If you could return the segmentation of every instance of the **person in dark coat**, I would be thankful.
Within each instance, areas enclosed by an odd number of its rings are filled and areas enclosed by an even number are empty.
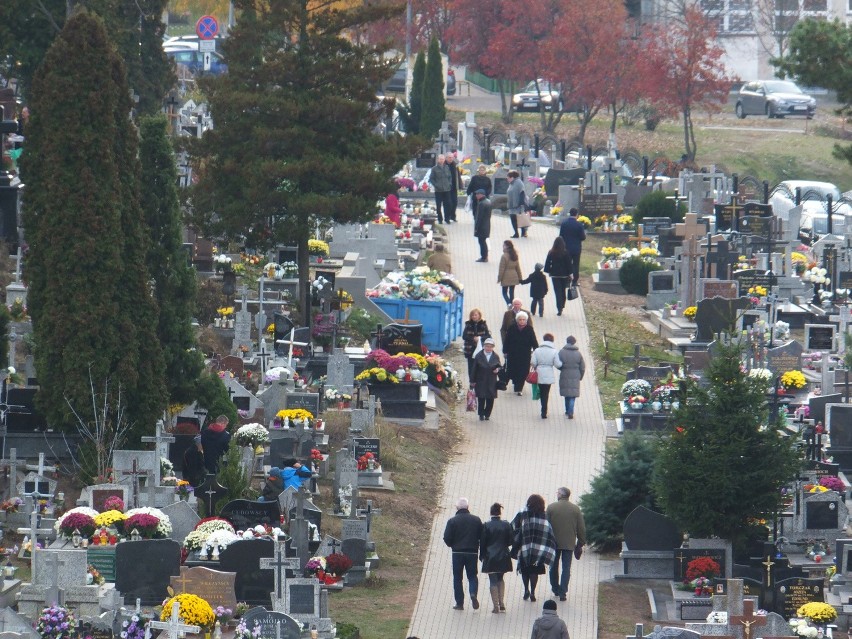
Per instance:
[[[530,295],[532,299],[531,306],[531,314],[535,314],[537,306],[538,307],[539,317],[543,317],[543,300],[548,291],[547,279],[542,271],[543,267],[542,263],[537,263],[533,271],[528,277],[521,281],[521,284],[530,284]]]
[[[476,262],[488,262],[488,246],[487,241],[490,236],[491,228],[491,219],[492,207],[491,202],[484,189],[477,189],[474,195],[476,202],[476,214],[474,222],[474,236],[478,239],[480,250],[480,257]]]
[[[478,589],[477,559],[479,552],[480,540],[482,532],[482,523],[480,518],[470,513],[468,499],[463,497],[456,502],[457,513],[447,522],[443,537],[444,543],[452,549],[453,584],[455,601],[454,610],[463,610],[464,594],[462,581],[463,571],[467,573],[469,592],[473,609],[479,609],[479,603],[477,597]]]
[[[490,331],[480,309],[474,308],[469,313],[469,318],[466,322],[462,334],[464,355],[468,363],[468,375],[469,383],[473,385],[474,361],[474,354],[481,340],[491,336]]]
[[[539,575],[546,574],[546,567],[554,562],[556,554],[556,543],[550,523],[546,519],[544,498],[537,494],[533,494],[528,498],[525,510],[519,512],[512,521],[512,525],[514,533],[520,532],[520,546],[517,550],[518,554],[518,570],[521,574],[524,587],[524,600],[536,601],[535,593]]]
[[[456,212],[458,204],[458,192],[462,184],[462,178],[460,168],[456,162],[456,158],[455,151],[446,155],[446,164],[450,169],[451,179],[450,202],[445,215],[447,221],[457,222]]]
[[[205,467],[208,473],[217,473],[220,459],[227,451],[231,439],[231,435],[227,429],[230,420],[225,415],[221,415],[201,433],[201,442],[203,450],[204,460]]]
[[[560,618],[557,613],[557,605],[555,601],[551,599],[544,602],[542,616],[537,619],[534,623],[531,635],[531,639],[571,639],[565,621]]]
[[[494,401],[497,396],[497,376],[501,366],[500,358],[494,351],[495,341],[489,336],[483,342],[483,349],[474,356],[474,367],[472,377],[472,383],[478,402],[478,413],[480,421],[489,420],[493,409]]]
[[[482,562],[482,573],[488,574],[491,599],[493,604],[493,613],[505,612],[505,589],[504,574],[512,571],[512,563],[510,555],[510,549],[513,542],[513,531],[510,523],[500,518],[503,508],[502,504],[496,503],[491,506],[490,513],[491,519],[484,524],[480,541],[480,558]]]
[[[576,339],[573,335],[566,338],[566,343],[559,352],[559,358],[563,364],[560,370],[559,389],[560,395],[564,397],[565,405],[565,413],[570,420],[574,418],[575,401],[580,393],[580,383],[584,376],[585,370],[585,363],[582,355],[576,345]]]
[[[485,197],[489,198],[492,193],[493,187],[491,180],[487,174],[485,165],[480,164],[475,175],[472,176],[467,187],[466,192],[471,197],[472,213],[475,221],[478,211],[478,201],[475,195],[476,191],[482,189],[485,193]]]
[[[193,442],[185,451],[183,457],[183,468],[182,473],[183,479],[187,480],[194,489],[203,483],[207,472],[205,467],[204,456],[201,441],[201,435],[195,435]]]
[[[561,223],[559,235],[563,238],[567,250],[571,258],[573,282],[576,286],[579,281],[579,274],[582,243],[586,238],[585,226],[578,219],[578,210],[575,208],[570,208],[569,217]]]
[[[554,240],[553,246],[547,255],[544,267],[544,271],[550,275],[553,285],[556,300],[557,314],[561,316],[566,302],[566,290],[571,281],[572,275],[572,260],[565,246],[564,240],[561,236],[557,236]]]
[[[506,358],[506,364],[509,378],[512,382],[514,391],[518,396],[522,394],[527,375],[530,371],[531,354],[539,345],[534,331],[528,323],[528,315],[521,311],[515,315],[515,323],[508,330],[503,346],[503,351]]]

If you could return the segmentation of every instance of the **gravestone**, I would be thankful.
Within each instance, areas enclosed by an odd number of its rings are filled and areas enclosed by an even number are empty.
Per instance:
[[[180,575],[171,578],[171,586],[176,594],[190,593],[199,596],[210,604],[215,609],[218,605],[226,608],[235,609],[237,605],[234,585],[237,573],[220,571],[198,566],[188,568],[183,565],[180,569]]]
[[[810,351],[835,351],[835,333],[837,327],[833,324],[805,324],[805,342],[804,349]]]
[[[301,639],[301,624],[295,619],[282,612],[268,610],[264,607],[258,606],[247,611],[242,618],[246,625],[247,629],[250,633],[257,627],[258,633],[255,639]]]
[[[167,595],[167,590],[172,576],[180,575],[180,565],[181,545],[172,539],[157,539],[121,543],[116,545],[116,589],[123,595],[125,602],[141,599],[143,605],[150,606],[160,604]]]
[[[235,586],[235,594],[238,601],[243,601],[255,606],[271,606],[271,600],[270,595],[274,589],[273,575],[270,570],[260,569],[260,558],[270,558],[274,556],[274,542],[270,539],[257,539],[236,540],[220,552],[219,566],[221,570],[236,573]]]
[[[840,516],[838,505],[838,500],[836,497],[823,500],[819,499],[815,496],[805,501],[805,526],[807,530],[815,530],[838,529],[840,526]]]
[[[711,342],[718,333],[728,332],[736,330],[737,321],[742,314],[750,305],[750,298],[743,297],[735,299],[727,299],[717,297],[710,299],[705,299],[698,301],[695,322],[697,326],[696,339],[700,342]]]
[[[296,503],[296,495],[298,491],[293,486],[288,486],[278,496],[279,509],[283,513],[290,513]]]
[[[341,536],[344,542],[348,539],[360,539],[367,541],[368,536],[367,523],[366,519],[356,518],[346,518],[341,523]]]
[[[226,375],[223,381],[234,405],[240,410],[245,411],[247,419],[253,418],[257,411],[264,408],[263,402],[236,379]]]
[[[820,578],[791,578],[777,581],[774,586],[776,612],[788,619],[797,617],[796,612],[798,608],[806,603],[817,601],[824,602],[824,580]]]
[[[36,494],[46,497],[52,497],[55,493],[57,484],[56,480],[45,477],[35,472],[29,472],[17,486],[17,494],[21,496]]]
[[[322,512],[311,500],[307,499],[303,503],[303,510],[302,517],[315,526],[316,526],[318,531],[321,531]],[[296,502],[288,512],[288,520],[292,520],[295,518],[297,509]]]
[[[83,488],[80,499],[90,507],[100,512],[104,512],[106,500],[112,497],[117,497],[122,500],[125,506],[129,508],[129,489],[126,485],[118,484],[97,484]]]
[[[5,607],[0,613],[0,630],[4,633],[15,633],[23,639],[41,639],[39,634],[33,627],[31,623],[27,618],[15,611],[9,607]]]
[[[731,575],[733,567],[732,546],[729,541],[717,539],[690,539],[690,548],[677,548],[674,553],[674,580],[679,582],[683,581],[690,561],[699,557],[708,557],[719,563],[722,573],[718,578],[723,579]]]
[[[796,341],[792,341],[783,345],[766,350],[766,366],[775,376],[780,375],[787,371],[794,370],[801,370],[801,357],[803,350],[802,345]]]
[[[304,624],[310,625],[318,622],[321,618],[320,601],[322,586],[316,578],[295,578],[287,580],[285,607],[288,614]]]
[[[672,228],[672,220],[668,217],[643,217],[641,222],[643,226],[643,233],[649,236],[655,236],[659,235],[659,229],[664,228]]]
[[[370,418],[370,411],[366,409],[353,408],[350,414],[350,433],[365,434],[371,431],[373,424]]]
[[[240,499],[229,502],[221,510],[219,516],[228,520],[234,525],[235,529],[244,531],[253,528],[257,525],[269,525],[274,527],[280,523],[281,512],[277,501],[268,501],[262,502]]]
[[[34,562],[34,568],[33,584],[40,585],[50,584],[53,578],[54,569],[57,571],[57,584],[59,589],[66,590],[72,587],[84,585],[86,581],[87,565],[87,554],[85,550],[61,550],[45,549],[36,551],[33,556]]]
[[[162,512],[169,517],[172,527],[172,531],[170,538],[182,544],[188,534],[194,530],[200,519],[196,511],[187,501],[181,500],[161,508]]]
[[[742,269],[733,273],[731,277],[739,283],[739,294],[742,296],[748,295],[748,290],[756,286],[762,286],[768,289],[771,284],[771,276],[767,275],[765,271],[761,271],[757,269]]]
[[[422,325],[392,323],[383,326],[378,341],[377,347],[383,349],[391,355],[414,352],[417,353],[422,353]]]
[[[350,558],[353,563],[353,568],[359,567],[363,568],[366,564],[367,555],[366,540],[358,538],[344,538],[342,544],[342,553]]]
[[[302,408],[310,412],[315,417],[319,415],[319,407],[320,405],[318,393],[288,392],[283,396],[284,404],[283,408],[290,409]]]
[[[334,490],[335,512],[340,513],[346,510],[344,502],[346,498],[344,497],[343,493],[349,492],[350,498],[358,490],[358,471],[357,462],[348,449],[341,449],[336,455]]]
[[[358,437],[353,438],[354,458],[359,459],[367,453],[373,453],[375,460],[381,460],[381,455],[380,451],[381,447],[381,443],[379,438],[373,438]]]
[[[215,474],[207,474],[205,481],[200,486],[196,488],[194,492],[199,502],[203,505],[205,513],[210,514],[214,513],[216,504],[221,500],[226,497],[228,490],[217,482]]]
[[[648,272],[648,293],[646,299],[646,307],[650,310],[658,310],[664,308],[666,304],[678,299],[679,290],[678,273],[674,271],[666,270]]]
[[[809,410],[808,417],[816,423],[822,422],[825,423],[826,419],[826,407],[828,404],[841,403],[843,396],[841,393],[825,393],[818,396],[808,398],[808,406]]]
[[[716,297],[720,297],[726,299],[733,299],[738,297],[738,283],[732,280],[701,279],[699,282],[699,299],[706,299]]]
[[[659,367],[640,366],[633,370],[626,372],[626,380],[639,379],[643,379],[651,383],[652,387],[657,385],[673,373],[672,367],[668,365]]]
[[[682,537],[674,521],[662,514],[653,511],[644,506],[638,506],[626,518],[624,524],[624,540],[626,547],[630,550],[671,550],[679,547]]]
[[[326,387],[333,388],[343,393],[352,395],[354,388],[355,367],[343,350],[336,348],[328,360],[327,370]]]

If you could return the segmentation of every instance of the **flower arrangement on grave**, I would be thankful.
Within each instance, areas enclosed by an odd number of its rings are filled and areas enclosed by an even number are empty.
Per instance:
[[[397,378],[395,374],[388,373],[384,368],[377,367],[373,367],[364,370],[355,377],[355,380],[361,381],[365,381],[368,383],[399,383],[400,380]]]
[[[564,207],[557,203],[557,205],[554,205],[551,209],[551,215],[556,216],[560,214],[564,209]]]
[[[261,423],[250,423],[239,427],[233,436],[238,446],[250,446],[253,448],[268,443],[270,439],[267,429]]]
[[[805,387],[807,383],[805,376],[800,370],[790,370],[783,373],[780,380],[781,384],[786,390],[801,389]]]
[[[707,556],[702,556],[691,560],[687,565],[687,569],[685,573],[685,577],[687,581],[692,581],[699,577],[705,577],[711,579],[718,577],[721,573],[721,568],[718,562]]]
[[[750,269],[751,265],[748,258],[743,255],[739,255],[733,269],[734,271]]]
[[[791,259],[793,267],[797,275],[801,275],[807,270],[809,263],[809,259],[806,255],[801,252],[793,251],[791,254]]]
[[[798,619],[794,618],[789,621],[791,628],[796,635],[809,639],[816,638],[819,636],[820,632],[818,628],[810,625],[806,619]]]
[[[346,291],[342,289],[338,289],[335,293],[334,297],[336,301],[339,305],[341,310],[345,311],[351,307],[354,303],[354,299],[351,294]]]
[[[14,321],[22,321],[26,320],[27,316],[27,309],[22,300],[18,298],[8,307],[10,318]]]
[[[121,512],[117,510],[109,510],[98,514],[94,519],[94,524],[99,528],[104,527],[111,528],[120,533],[122,532],[126,516]]]
[[[344,576],[348,570],[352,567],[352,560],[346,555],[342,553],[332,553],[326,557],[326,572],[339,578]]]
[[[325,257],[330,256],[330,249],[328,243],[320,240],[310,239],[308,242],[308,251],[309,255]]]
[[[803,618],[815,624],[822,625],[831,623],[837,619],[837,612],[835,608],[829,604],[821,602],[809,602],[798,608],[796,613],[799,618]]]
[[[630,399],[635,396],[641,396],[647,400],[651,396],[652,388],[651,384],[647,380],[641,379],[632,379],[634,380],[629,380],[623,384],[621,390],[622,396],[626,399]]]
[[[656,387],[652,392],[652,400],[662,402],[671,402],[676,398],[678,389],[674,384],[664,383]]]
[[[13,498],[3,501],[0,505],[0,509],[7,513],[14,513],[18,511],[19,507],[23,505],[23,501],[19,498]]]
[[[230,316],[234,314],[234,307],[222,307],[217,309],[217,313],[226,319]]]
[[[813,267],[809,268],[801,275],[801,280],[812,283],[825,285],[830,284],[830,279],[826,277],[827,273],[827,269],[819,267],[815,265]]]
[[[319,450],[314,448],[310,452],[310,461],[312,465],[316,468],[320,467],[319,466],[324,460],[323,454]]]
[[[395,179],[397,185],[400,189],[404,189],[408,191],[412,191],[416,190],[416,184],[414,180],[410,178],[406,177],[399,177]]]
[[[188,500],[189,496],[194,493],[194,488],[189,481],[181,479],[175,486],[175,492],[181,500]]]
[[[77,621],[72,611],[58,605],[54,605],[43,609],[38,619],[36,629],[42,639],[70,639],[76,635],[77,625]]]
[[[244,531],[238,531],[237,535],[243,539],[266,538],[270,538],[274,540],[282,539],[286,538],[286,533],[279,527],[274,527],[264,524],[259,524]]]
[[[810,493],[820,493],[827,492],[830,490],[826,486],[819,484],[806,484],[802,487],[804,491]]]
[[[617,223],[625,227],[630,227],[633,223],[633,217],[628,214],[622,214],[617,217]]]
[[[845,490],[844,482],[835,476],[825,476],[820,478],[819,483],[820,485],[825,487],[829,490],[835,491],[842,494]]]
[[[89,538],[93,534],[96,528],[95,518],[99,513],[91,509],[83,507],[79,507],[71,510],[57,520],[55,527],[58,533],[63,535],[68,538],[71,538],[76,528],[83,537]]]
[[[368,470],[375,470],[380,467],[379,461],[372,452],[368,452],[363,455],[357,460],[357,466],[359,471]]]
[[[325,390],[325,397],[327,401],[332,402],[337,402],[341,401],[346,402],[350,402],[352,398],[351,394],[343,393],[337,389],[333,387],[327,387]]]
[[[757,285],[749,288],[748,290],[748,294],[754,296],[761,297],[765,297],[767,294],[767,288],[761,285]]]
[[[311,558],[305,565],[305,569],[304,570],[305,574],[318,576],[326,571],[326,558],[319,556]]]
[[[283,428],[289,428],[293,424],[303,423],[307,426],[311,426],[314,421],[314,416],[312,412],[300,408],[295,409],[282,409],[276,413],[276,419],[279,420]]]
[[[209,531],[196,529],[190,532],[185,538],[183,544],[183,548],[189,552],[196,552],[202,549],[207,538],[212,533]]]
[[[685,308],[683,312],[683,316],[686,320],[690,321],[694,321],[697,314],[697,306],[693,305]]]
[[[174,467],[171,461],[167,458],[161,456],[160,461],[161,478],[168,477],[174,475]]]
[[[257,621],[253,622],[253,627],[249,629],[245,621],[241,619],[235,629],[234,639],[258,639],[261,635],[261,629]]]
[[[576,220],[582,224],[583,224],[584,228],[590,228],[592,225],[591,219],[584,215],[579,215]]]
[[[22,546],[23,557],[27,558],[31,557],[33,546],[33,544],[31,540],[24,543]],[[35,548],[38,549],[43,549],[44,545],[40,542],[37,542]]]
[[[129,534],[135,527],[144,538],[166,538],[172,531],[172,526],[170,520],[167,515],[157,508],[143,507],[134,509],[128,510],[126,514],[125,527],[125,532]],[[145,517],[136,517],[144,514]],[[156,521],[152,522],[150,518]]]
[[[121,639],[144,639],[145,635],[146,622],[137,614],[133,614],[130,618],[123,621],[120,635]]]
[[[375,349],[365,358],[368,365],[372,364],[395,376],[399,369],[418,369],[422,370],[426,368],[429,362],[422,355],[414,353],[391,355],[382,349]]]
[[[688,583],[689,588],[694,591],[695,596],[709,595],[713,595],[713,584],[711,579],[702,576],[694,579]]]
[[[232,264],[232,258],[224,254],[219,254],[214,257],[214,266],[217,272],[224,270],[229,270]]]
[[[87,565],[87,582],[91,584],[98,585],[102,585],[105,583],[105,579],[97,569],[92,565]]]
[[[425,371],[427,375],[428,383],[437,388],[449,388],[454,385],[457,378],[457,373],[452,364],[437,354],[430,353],[425,356],[427,364]]]
[[[627,402],[630,407],[634,410],[642,410],[649,399],[641,395],[634,395],[627,398]]]
[[[232,524],[226,519],[219,517],[209,517],[201,520],[195,525],[195,531],[199,531],[204,533],[209,534],[218,530],[227,530],[233,533],[235,530]]]
[[[171,617],[173,605],[176,600],[179,604],[178,614],[181,620],[185,623],[191,625],[196,625],[209,632],[215,624],[216,618],[213,609],[207,601],[193,594],[188,593],[185,593],[174,596],[163,603],[163,607],[160,617],[160,621],[168,621]]]
[[[206,539],[202,551],[202,555],[206,554],[209,558],[211,556],[215,557],[232,543],[242,538],[235,533],[225,530],[219,530],[212,532]]]
[[[230,608],[225,607],[220,605],[215,608],[214,612],[216,620],[223,626],[232,620],[234,616],[234,611]]]

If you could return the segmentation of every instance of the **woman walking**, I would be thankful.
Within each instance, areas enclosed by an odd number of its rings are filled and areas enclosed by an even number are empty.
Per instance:
[[[539,389],[541,409],[541,418],[546,419],[548,415],[548,403],[551,387],[556,381],[555,369],[560,369],[563,365],[554,346],[554,338],[552,334],[546,333],[541,344],[532,354],[531,366],[537,375]]]
[[[537,494],[533,494],[528,498],[525,510],[518,513],[513,520],[512,525],[516,538],[520,538],[520,546],[517,550],[518,554],[518,570],[521,575],[524,588],[524,600],[536,601],[535,593],[539,575],[545,574],[547,566],[554,562],[556,554],[556,544],[552,529],[545,515],[545,503],[543,497]]]
[[[495,342],[490,336],[483,340],[483,349],[474,356],[474,365],[472,386],[477,398],[479,421],[489,420],[493,409],[494,401],[497,395],[497,376],[501,366],[500,358],[494,351]]]
[[[520,311],[515,316],[515,321],[507,331],[503,346],[503,351],[506,358],[506,365],[509,379],[513,382],[513,390],[517,395],[521,395],[530,368],[531,354],[539,345],[534,331],[528,320],[527,312]]]
[[[467,187],[466,192],[469,197],[471,204],[473,217],[476,219],[478,202],[475,196],[476,191],[480,189],[485,190],[485,198],[490,198],[492,191],[492,184],[491,180],[487,174],[487,169],[485,165],[480,164],[477,169],[477,173],[472,176]]]
[[[503,242],[503,253],[501,257],[498,269],[498,276],[497,281],[501,285],[503,297],[507,305],[511,304],[514,297],[514,292],[515,286],[519,284],[523,278],[519,262],[519,256],[513,244],[509,239]]]
[[[510,523],[500,518],[504,506],[495,502],[490,509],[491,519],[484,524],[480,542],[480,558],[482,562],[482,573],[488,574],[491,599],[493,604],[493,613],[505,612],[505,591],[504,574],[512,571],[512,563],[510,555],[510,550],[513,540],[513,531]]]
[[[576,339],[573,335],[566,338],[566,343],[558,353],[562,365],[560,373],[559,388],[560,395],[564,397],[565,413],[570,420],[574,418],[575,401],[580,393],[580,383],[584,376],[585,370],[585,363],[582,355],[576,345]]]
[[[519,238],[518,229],[517,215],[524,212],[525,195],[524,184],[518,171],[514,170],[510,170],[507,174],[507,179],[509,186],[506,193],[507,199],[507,208],[514,233],[511,238]],[[527,237],[527,228],[521,228],[521,237]]]
[[[572,265],[571,258],[566,248],[564,240],[561,236],[557,236],[554,241],[551,249],[548,253],[545,262],[544,269],[551,277],[556,300],[557,314],[561,316],[566,302],[566,290],[571,280]]]
[[[468,375],[469,383],[473,384],[474,355],[481,340],[491,336],[490,331],[480,309],[474,308],[469,313],[469,318],[466,322],[462,333],[464,348],[464,355],[467,360],[468,366]]]

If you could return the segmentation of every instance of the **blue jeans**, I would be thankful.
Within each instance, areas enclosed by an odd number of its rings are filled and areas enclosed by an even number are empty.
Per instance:
[[[464,604],[464,595],[462,579],[463,570],[467,572],[469,593],[471,597],[476,597],[478,593],[477,553],[460,553],[452,552],[453,584],[455,603],[460,606]]]
[[[555,560],[550,568],[550,579],[552,590],[562,596],[567,594],[567,589],[570,578],[570,574],[573,557],[573,549],[557,549]],[[561,580],[559,577],[559,564],[561,559],[562,565],[562,569]]]
[[[569,415],[574,415],[574,409],[575,405],[576,397],[568,397],[564,397],[565,408],[565,412]]]

